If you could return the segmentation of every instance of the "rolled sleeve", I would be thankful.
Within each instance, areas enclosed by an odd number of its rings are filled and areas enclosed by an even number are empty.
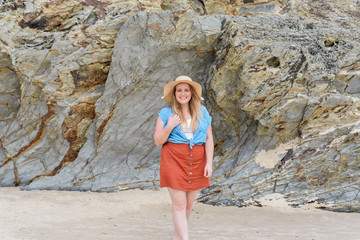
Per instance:
[[[206,131],[207,130],[211,123],[212,119],[212,118],[209,114],[207,110],[204,106],[202,106],[202,110],[203,120],[206,127]]]
[[[164,125],[164,127],[166,126],[168,121],[169,115],[171,115],[171,108],[169,107],[165,108],[164,108],[158,113],[160,114],[158,114],[162,121],[163,121]]]

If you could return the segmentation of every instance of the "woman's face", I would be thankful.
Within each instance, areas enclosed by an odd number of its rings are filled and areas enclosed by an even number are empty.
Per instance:
[[[179,104],[188,104],[191,98],[191,92],[189,84],[185,83],[181,83],[177,85],[176,84],[175,91],[175,95],[176,99]]]

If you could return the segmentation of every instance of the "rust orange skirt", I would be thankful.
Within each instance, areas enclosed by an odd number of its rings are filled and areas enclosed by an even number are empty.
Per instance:
[[[194,145],[192,150],[189,148],[189,144],[180,144],[168,142],[162,146],[161,152],[160,175],[160,187],[168,187],[179,190],[186,191],[193,191],[201,189],[209,186],[210,184],[209,178],[204,177],[204,170],[206,163],[205,153],[205,149],[204,145]]]

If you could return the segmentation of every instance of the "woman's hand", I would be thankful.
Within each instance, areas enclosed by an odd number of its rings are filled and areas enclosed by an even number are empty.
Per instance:
[[[204,171],[204,176],[208,178],[210,178],[212,174],[212,165],[210,164],[206,164]]]
[[[180,117],[177,115],[171,115],[168,120],[168,124],[167,124],[164,129],[164,124],[160,117],[158,117],[155,130],[154,136],[154,140],[156,145],[159,146],[163,145],[167,140],[172,130],[181,123]]]
[[[168,120],[168,124],[167,124],[171,129],[171,130],[180,124],[181,124],[181,120],[179,116],[175,114],[171,116],[170,116]]]

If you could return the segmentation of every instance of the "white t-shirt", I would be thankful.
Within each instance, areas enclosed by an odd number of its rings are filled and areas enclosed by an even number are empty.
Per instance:
[[[187,139],[189,139],[193,138],[193,132],[191,126],[191,118],[189,119],[187,119],[187,123],[182,126],[183,127],[183,131]]]

